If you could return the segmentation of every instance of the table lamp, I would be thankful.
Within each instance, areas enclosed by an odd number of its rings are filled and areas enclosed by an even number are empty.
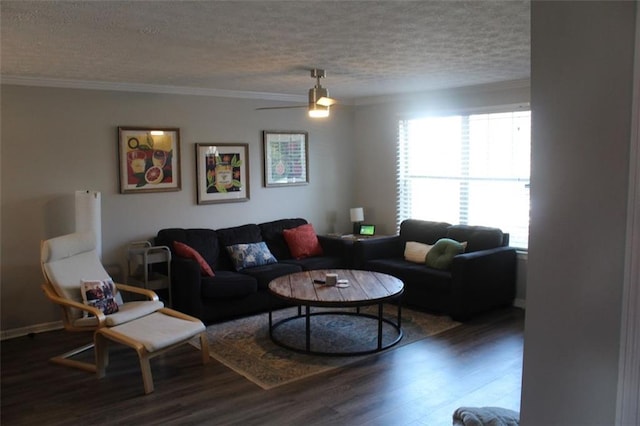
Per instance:
[[[359,234],[359,225],[364,221],[364,217],[363,208],[361,207],[357,207],[355,208],[351,208],[350,211],[350,219],[352,223],[353,221],[353,234],[355,235]]]

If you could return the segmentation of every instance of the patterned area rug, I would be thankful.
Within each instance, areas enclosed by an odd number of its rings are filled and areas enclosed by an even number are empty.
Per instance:
[[[352,363],[368,355],[340,357],[304,354],[280,347],[270,339],[268,331],[268,314],[265,313],[228,322],[210,325],[207,329],[211,357],[265,389],[269,389]],[[351,315],[323,315],[312,316],[311,325],[311,349],[323,351],[361,351],[375,348],[377,344],[377,320]],[[460,325],[446,316],[438,316],[403,308],[402,317],[403,338],[398,344],[387,350],[409,344]],[[275,333],[278,338],[291,346],[303,348],[305,335],[304,319],[298,319],[286,323],[276,329]],[[390,342],[397,336],[395,329],[384,322],[383,331],[383,344]],[[293,316],[297,313],[297,308],[289,308],[273,312],[274,322],[280,319]],[[385,305],[384,316],[396,323],[397,306]],[[377,308],[363,308],[362,312],[372,314],[376,313]],[[199,348],[199,342],[195,338],[190,344]],[[328,312],[320,308],[314,308],[312,312]]]

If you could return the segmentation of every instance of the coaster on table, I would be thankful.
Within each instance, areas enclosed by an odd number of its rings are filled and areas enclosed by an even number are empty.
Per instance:
[[[340,288],[344,288],[349,287],[349,283],[347,279],[339,279],[337,282],[336,287]]]

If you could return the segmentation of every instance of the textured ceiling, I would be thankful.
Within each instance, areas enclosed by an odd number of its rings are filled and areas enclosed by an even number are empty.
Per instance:
[[[322,81],[334,98],[347,99],[528,79],[530,70],[530,6],[528,1],[224,1],[2,1],[1,6],[1,71],[3,78],[27,77],[36,80],[54,79],[256,92],[305,96],[313,82],[307,70],[314,67],[327,69],[327,78]]]

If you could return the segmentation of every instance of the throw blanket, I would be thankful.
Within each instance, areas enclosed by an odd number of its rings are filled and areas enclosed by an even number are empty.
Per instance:
[[[519,426],[519,413],[514,411],[498,407],[460,407],[454,411],[453,418],[453,426]]]

